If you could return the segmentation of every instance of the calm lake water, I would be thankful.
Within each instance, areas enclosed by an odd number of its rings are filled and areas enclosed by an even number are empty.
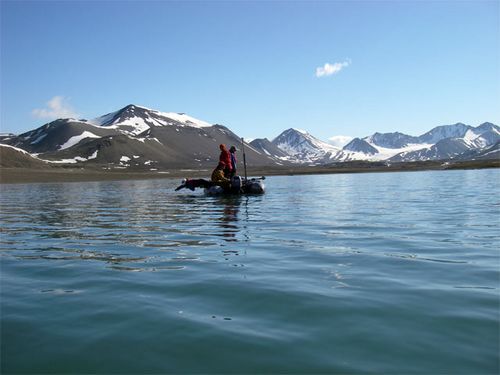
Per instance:
[[[499,373],[500,170],[460,171],[268,177],[266,195],[245,197],[205,197],[202,192],[174,191],[180,180],[1,185],[1,373],[338,373],[495,374]]]

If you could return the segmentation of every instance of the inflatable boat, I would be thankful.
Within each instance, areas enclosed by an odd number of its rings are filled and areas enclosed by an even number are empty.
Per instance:
[[[231,186],[229,190],[222,187],[218,185],[213,185],[204,189],[205,194],[209,195],[232,194],[263,194],[265,191],[265,186],[263,181],[266,177],[245,179],[240,176],[234,176],[231,180]]]
[[[203,188],[206,195],[242,194],[248,195],[251,194],[265,194],[264,176],[259,178],[244,178],[240,176],[233,176],[231,180],[229,188],[225,188],[210,181],[203,179],[186,179],[182,180],[181,185],[174,189],[177,191],[184,188],[187,188],[193,191],[197,188]]]
[[[247,195],[254,194],[264,194],[265,188],[263,181],[266,178],[263,176],[259,178],[247,178],[247,170],[245,150],[245,143],[243,138],[241,138],[241,144],[243,153],[244,175],[246,177],[237,176],[233,176],[228,183],[221,184],[203,179],[183,179],[181,185],[174,189],[177,191],[184,188],[187,188],[193,191],[197,188],[203,188],[206,195],[222,195],[226,194],[239,195],[243,194]]]

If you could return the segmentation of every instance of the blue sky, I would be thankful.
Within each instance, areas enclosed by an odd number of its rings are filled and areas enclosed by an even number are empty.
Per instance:
[[[227,126],[241,136],[249,138],[264,137],[271,139],[289,127],[304,129],[324,140],[336,135],[363,136],[378,132],[400,131],[418,136],[434,126],[462,122],[475,126],[488,120],[500,125],[500,1],[293,1],[232,2],[228,1],[179,2],[171,1],[9,1],[1,0],[1,131],[19,133],[36,128],[60,115],[93,118],[132,103],[167,112],[185,112],[196,118]]]

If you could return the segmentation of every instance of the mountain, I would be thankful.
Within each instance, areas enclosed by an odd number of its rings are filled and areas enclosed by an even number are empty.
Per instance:
[[[364,140],[358,138],[354,138],[350,143],[343,147],[343,150],[346,151],[361,152],[368,155],[374,155],[378,153],[379,151],[367,142]]]
[[[463,138],[466,134],[468,130],[474,129],[473,127],[466,125],[462,123],[458,123],[453,125],[447,125],[439,126],[434,128],[428,132],[418,137],[419,143],[435,144],[440,141],[447,138]]]
[[[23,168],[40,169],[51,168],[48,162],[41,160],[25,151],[21,149],[11,146],[3,144],[0,144],[0,167],[5,168]]]
[[[18,136],[4,138],[2,142],[19,148],[48,161],[108,168],[150,170],[176,168],[202,168],[211,169],[217,164],[220,151],[218,144],[237,145],[241,143],[241,138],[222,125],[213,125],[181,113],[172,113],[162,112],[135,105],[129,105],[119,110],[91,120],[59,119]],[[277,165],[275,159],[248,146],[245,151],[248,167]]]
[[[163,112],[131,104],[119,110],[94,119],[89,121],[89,123],[99,126],[117,129],[120,129],[123,133],[135,136],[142,135],[146,135],[151,128],[169,126],[178,126],[185,127],[187,126],[197,128],[211,127],[212,125],[204,121],[198,120],[183,113]]]
[[[477,154],[473,157],[468,159],[478,160],[485,159],[493,159],[500,160],[500,140],[493,145],[484,149],[477,151]]]
[[[485,122],[475,128],[475,131],[479,134],[484,133],[490,131],[500,132],[500,127],[494,124],[489,122]]]
[[[305,131],[291,128],[281,133],[279,136],[272,140],[272,144],[273,144],[291,157],[292,160],[299,163],[316,163],[325,158],[328,153],[332,154],[338,151],[340,149],[314,137]]]
[[[378,159],[373,155],[377,155],[379,152],[376,148],[363,139],[355,138],[342,148],[343,149],[332,154],[328,155],[328,160],[324,159],[324,164],[332,161],[342,161],[340,162],[359,160],[365,160]]]
[[[106,136],[118,135],[121,133],[116,130],[91,125],[85,121],[72,119],[58,119],[34,130],[24,133],[17,137],[11,137],[3,142],[33,153],[38,153],[53,152],[69,148],[83,139],[88,138],[98,138]]]
[[[365,143],[358,142],[345,146],[342,151],[332,156],[333,160],[339,161],[358,160],[384,160],[406,162],[424,160],[441,160],[460,157],[460,155],[471,150],[481,150],[496,143],[500,138],[500,128],[492,123],[484,123],[476,127],[459,123],[452,125],[438,126],[418,137],[404,134],[399,132],[389,133],[376,133],[362,139]],[[376,153],[372,150],[368,151],[367,145],[377,149]]]
[[[391,161],[406,162],[410,161],[427,160],[463,159],[466,154],[472,156],[480,153],[489,147],[500,141],[500,127],[490,123],[484,123],[477,127],[473,127],[459,123],[454,125],[440,126],[435,128],[419,137],[420,142],[425,146],[425,142],[431,142],[434,140],[439,139],[435,144],[431,143],[419,150],[409,151],[403,151],[387,160]]]
[[[459,138],[446,138],[433,145],[430,147],[415,151],[403,152],[396,155],[388,159],[389,161],[396,162],[425,161],[430,160],[438,160],[451,159],[471,149],[464,140]]]
[[[480,149],[472,149],[468,151],[461,154],[457,159],[464,160],[500,160],[500,140],[494,144],[488,147]]]
[[[16,135],[11,133],[0,133],[0,142],[6,142],[13,137],[17,136]]]
[[[407,146],[411,144],[421,143],[417,137],[410,136],[399,132],[387,133],[379,133],[377,132],[370,136],[363,138],[363,140],[370,144],[385,148],[399,149]]]
[[[12,164],[16,154],[29,165],[34,163],[57,164],[74,164],[96,168],[146,170],[179,169],[211,169],[217,164],[219,153],[219,144],[234,145],[241,149],[241,138],[226,127],[196,119],[184,113],[163,112],[131,104],[118,110],[93,119],[59,119],[17,136],[12,134],[0,133],[0,143],[12,146],[29,154],[22,154],[3,148],[2,154],[9,155],[4,164]],[[294,163],[317,165],[354,160],[407,162],[411,161],[480,158],[493,158],[499,154],[494,150],[500,140],[500,127],[488,121],[476,127],[461,123],[439,126],[419,136],[412,136],[400,132],[376,133],[366,137],[353,139],[341,149],[322,141],[305,131],[291,128],[284,131],[271,141],[267,139],[256,139],[245,145],[248,167],[259,167],[283,165]],[[241,166],[243,158],[238,157]]]
[[[285,152],[279,148],[274,144],[266,138],[258,138],[260,139],[255,139],[250,142],[250,144],[253,148],[259,152],[263,153],[275,159],[279,162],[284,161],[288,161],[291,159],[290,155]]]
[[[482,148],[490,146],[494,144],[499,140],[500,136],[500,132],[495,129],[491,130],[488,130],[478,136],[474,133],[473,132],[471,137],[464,137],[473,144],[471,145],[477,148]]]

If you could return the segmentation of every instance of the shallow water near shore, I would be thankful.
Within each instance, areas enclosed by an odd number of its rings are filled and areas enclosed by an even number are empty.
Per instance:
[[[266,195],[242,197],[205,197],[202,192],[174,191],[180,180],[172,180],[2,185],[0,202],[1,246],[1,373],[398,373],[495,374],[499,372],[499,286],[500,170],[490,170],[269,177]]]

